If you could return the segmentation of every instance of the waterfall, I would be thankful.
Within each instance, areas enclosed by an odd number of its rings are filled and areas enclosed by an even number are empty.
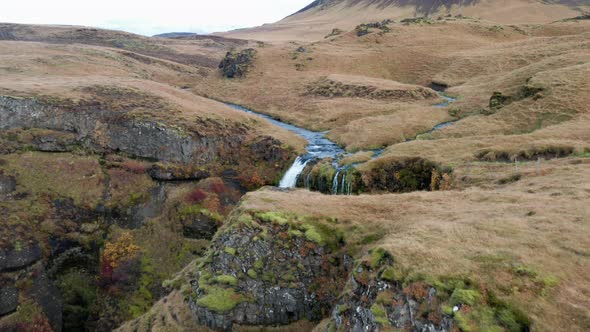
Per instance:
[[[348,172],[345,172],[343,175],[341,183],[341,188],[340,192],[343,194],[345,194],[345,187],[347,175]]]
[[[338,177],[340,173],[340,171],[337,171],[333,179],[332,190],[332,194],[338,195]]]
[[[305,160],[300,156],[296,158],[293,164],[285,174],[281,180],[279,186],[281,188],[295,188],[297,180],[299,176],[304,169],[307,164],[310,160],[310,159]]]

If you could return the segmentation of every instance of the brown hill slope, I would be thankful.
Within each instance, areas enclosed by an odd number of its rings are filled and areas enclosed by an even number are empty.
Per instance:
[[[351,30],[358,24],[387,19],[401,20],[405,18],[426,16],[435,19],[440,16],[453,15],[460,15],[505,24],[528,23],[547,23],[569,17],[577,16],[581,12],[589,8],[590,2],[583,0],[542,1],[532,0],[446,0],[442,1],[426,0],[317,0],[298,12],[278,22],[250,29],[244,29],[227,32],[220,35],[239,38],[269,41],[300,40],[320,40],[334,29]]]

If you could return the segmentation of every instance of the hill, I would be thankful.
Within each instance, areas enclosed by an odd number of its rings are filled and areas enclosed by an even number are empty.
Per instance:
[[[386,19],[399,20],[416,17],[428,17],[435,20],[439,17],[450,15],[455,16],[459,15],[503,24],[529,23],[533,24],[553,22],[565,18],[577,16],[582,12],[589,10],[590,2],[582,0],[574,1],[567,0],[555,1],[521,0],[447,0],[443,1],[427,0],[317,0],[301,10],[275,23],[249,29],[234,30],[220,35],[236,38],[270,41],[276,41],[297,40],[302,41],[319,40],[335,29],[347,31],[364,22],[385,20]]]

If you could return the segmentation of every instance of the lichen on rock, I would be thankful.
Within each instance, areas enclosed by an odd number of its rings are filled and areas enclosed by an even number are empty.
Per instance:
[[[249,68],[252,64],[254,58],[256,54],[256,50],[249,48],[240,51],[234,50],[229,51],[219,65],[219,69],[220,68],[224,77],[231,78],[240,78],[245,76]]]
[[[199,277],[192,281],[189,303],[199,323],[213,329],[229,330],[235,325],[285,325],[301,320],[318,321],[325,317],[342,286],[349,267],[343,249],[343,235],[330,226],[330,221],[285,214],[278,215],[267,211],[258,213],[242,211],[220,230],[213,241],[208,258],[203,261],[198,272]]]

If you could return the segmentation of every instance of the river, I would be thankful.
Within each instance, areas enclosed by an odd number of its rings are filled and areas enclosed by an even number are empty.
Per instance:
[[[327,131],[323,132],[315,132],[273,119],[271,116],[256,112],[236,104],[227,103],[225,104],[237,110],[252,114],[265,119],[274,125],[288,130],[307,140],[308,144],[306,148],[306,153],[297,157],[293,164],[284,175],[279,184],[279,188],[294,188],[300,175],[303,171],[308,163],[314,160],[327,158],[331,158],[335,160],[334,165],[337,171],[332,183],[332,192],[335,194],[347,192],[344,172],[341,181],[338,175],[345,169],[355,165],[341,166],[338,165],[338,159],[348,153],[344,149],[334,142],[326,138]],[[457,99],[445,95],[439,91],[439,94],[446,102],[434,105],[434,107],[442,108],[446,107]],[[447,122],[435,126],[432,131],[440,129],[453,124],[455,122]],[[374,158],[378,157],[383,151],[383,149],[375,150]]]

